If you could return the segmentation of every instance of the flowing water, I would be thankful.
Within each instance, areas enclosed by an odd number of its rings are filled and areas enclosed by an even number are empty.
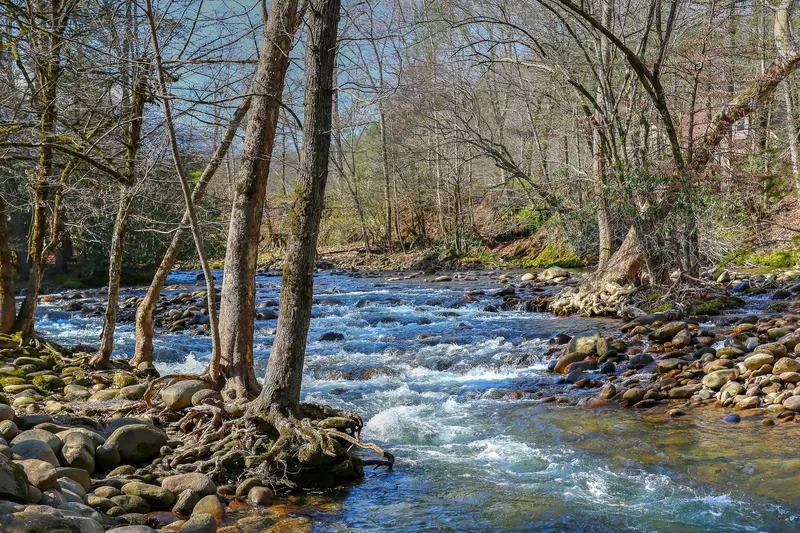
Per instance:
[[[295,514],[310,516],[315,531],[442,531],[568,531],[719,532],[800,530],[800,457],[797,444],[800,431],[793,424],[764,427],[746,416],[738,426],[723,422],[724,413],[710,410],[675,419],[665,418],[663,409],[647,413],[614,409],[590,411],[525,398],[564,390],[545,372],[547,340],[559,332],[576,333],[614,327],[609,321],[555,318],[539,313],[482,311],[487,301],[462,304],[459,299],[468,289],[498,287],[488,276],[470,282],[428,284],[413,280],[386,283],[385,277],[355,277],[322,272],[317,276],[315,305],[303,383],[305,399],[359,412],[366,423],[362,437],[384,446],[398,456],[395,470],[368,470],[363,483],[315,500],[315,505],[294,507]],[[195,372],[204,369],[210,347],[207,337],[180,333],[158,335],[155,341],[157,366],[161,372]],[[97,343],[101,320],[63,312],[59,301],[41,306],[39,329],[63,343]],[[256,322],[255,356],[262,374],[277,321]],[[277,298],[280,278],[260,275],[257,301]],[[181,290],[200,289],[194,272],[177,272],[169,280]],[[134,342],[132,325],[118,327],[119,352],[131,353]],[[343,342],[319,342],[318,337],[329,330],[345,334]],[[520,391],[522,399],[509,399],[508,391]]]

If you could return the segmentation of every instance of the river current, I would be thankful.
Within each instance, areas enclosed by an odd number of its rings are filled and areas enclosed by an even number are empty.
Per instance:
[[[536,391],[578,394],[556,384],[546,372],[548,340],[556,334],[611,329],[615,322],[555,317],[541,313],[483,311],[488,299],[463,304],[461,297],[470,289],[495,289],[498,273],[478,275],[470,281],[425,284],[418,280],[387,281],[387,275],[358,277],[320,272],[315,280],[315,304],[303,383],[304,399],[358,412],[366,422],[362,438],[376,442],[397,456],[394,471],[368,469],[363,483],[317,499],[315,505],[296,507],[295,514],[309,516],[316,532],[364,532],[472,532],[601,532],[624,531],[657,532],[767,532],[800,530],[800,477],[799,430],[793,424],[764,427],[746,416],[737,426],[723,422],[723,411],[692,412],[683,418],[667,419],[663,409],[643,413],[616,409],[589,411],[533,399]],[[155,338],[156,367],[163,373],[203,371],[210,351],[209,338],[188,333],[163,333]],[[38,329],[58,342],[97,344],[102,320],[62,311],[61,301],[41,304]],[[277,320],[256,321],[255,355],[258,375],[263,374]],[[167,294],[201,289],[196,272],[173,272]],[[279,297],[280,277],[259,274],[257,302]],[[117,354],[131,354],[135,337],[131,323],[117,327]],[[344,334],[344,341],[318,341],[320,335],[333,331]],[[139,289],[127,289],[122,296],[144,293]]]

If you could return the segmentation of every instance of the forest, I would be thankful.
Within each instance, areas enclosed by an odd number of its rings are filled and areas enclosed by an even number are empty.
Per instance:
[[[464,2],[389,0],[0,0],[0,531],[95,533],[310,531],[615,531],[630,528],[665,531],[791,530],[800,500],[776,493],[771,480],[796,481],[779,445],[758,457],[763,432],[774,426],[786,443],[800,419],[800,224],[800,45],[795,41],[796,0],[468,0]],[[732,471],[717,468],[730,424],[739,424]],[[523,489],[507,494],[506,476]]]

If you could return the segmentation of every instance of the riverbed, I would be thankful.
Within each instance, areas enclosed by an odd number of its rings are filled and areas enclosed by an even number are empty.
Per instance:
[[[571,395],[585,394],[555,383],[546,371],[548,342],[555,334],[610,330],[619,324],[613,321],[555,317],[542,313],[484,310],[487,299],[464,303],[461,296],[473,289],[498,289],[497,273],[479,273],[454,282],[425,283],[419,278],[387,282],[388,275],[351,276],[339,273],[320,273],[316,277],[314,310],[303,385],[305,399],[359,412],[366,424],[362,439],[375,441],[398,457],[394,471],[368,469],[364,482],[336,493],[297,500],[289,512],[308,519],[317,532],[513,531],[772,532],[800,529],[800,476],[797,440],[800,430],[795,423],[766,427],[746,417],[736,426],[723,421],[724,412],[712,409],[691,411],[687,417],[667,418],[663,408],[645,412],[615,409],[589,411],[539,400],[552,393]],[[198,372],[205,368],[210,348],[209,338],[184,332],[158,334],[155,340],[155,363],[161,373]],[[97,344],[102,320],[62,311],[63,303],[57,299],[41,305],[37,329],[63,344]],[[277,320],[256,321],[255,356],[259,376],[263,373]],[[173,272],[169,281],[173,293],[202,289],[196,272]],[[278,298],[280,277],[260,274],[257,301]],[[121,324],[117,329],[117,355],[124,356],[134,349],[133,325]],[[317,340],[325,332],[341,332],[345,339],[331,342]],[[142,289],[127,289],[122,296],[144,294]]]

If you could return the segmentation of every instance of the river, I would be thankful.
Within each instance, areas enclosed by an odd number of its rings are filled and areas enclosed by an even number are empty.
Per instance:
[[[746,417],[737,426],[724,422],[722,411],[708,410],[675,419],[666,418],[663,408],[644,413],[614,409],[592,411],[534,400],[537,394],[563,389],[545,372],[547,340],[559,332],[575,333],[611,328],[613,321],[555,317],[540,313],[483,311],[488,300],[464,304],[460,298],[470,288],[497,288],[497,274],[476,274],[471,281],[424,283],[417,279],[387,282],[385,275],[357,277],[322,272],[316,277],[315,294],[321,305],[315,305],[303,383],[304,399],[358,412],[366,422],[362,437],[384,446],[398,457],[394,471],[368,469],[364,482],[304,505],[302,497],[292,512],[309,517],[315,532],[510,531],[640,532],[779,531],[800,530],[800,476],[797,438],[800,430],[793,424],[764,427]],[[209,338],[186,333],[157,335],[155,362],[161,372],[197,372],[203,369],[210,349]],[[97,343],[102,320],[61,311],[63,302],[57,301],[42,304],[37,329],[63,344]],[[263,372],[277,321],[256,322],[255,355],[259,376]],[[280,277],[259,274],[257,301],[278,298]],[[171,275],[172,292],[201,289],[195,272],[177,272]],[[132,324],[121,324],[117,330],[118,353],[131,353],[135,341]],[[319,335],[332,331],[344,334],[344,341],[319,342]],[[142,294],[140,290],[126,290],[123,295]]]

